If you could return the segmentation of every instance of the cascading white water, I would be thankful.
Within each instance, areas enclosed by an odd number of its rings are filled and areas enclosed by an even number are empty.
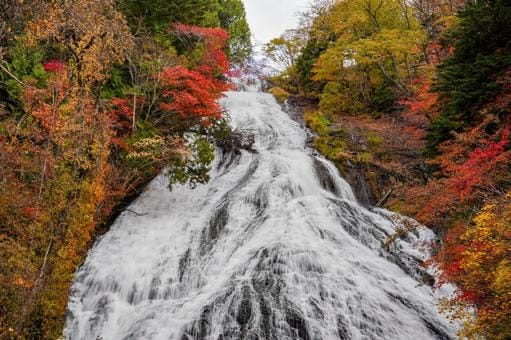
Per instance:
[[[164,176],[158,177],[95,245],[76,275],[69,300],[65,337],[69,339],[225,339],[308,339],[450,339],[456,331],[436,310],[437,298],[428,286],[421,284],[420,262],[429,255],[425,246],[435,235],[424,227],[396,240],[388,250],[383,250],[381,244],[397,228],[390,212],[360,206],[349,186],[339,175],[333,165],[306,148],[306,131],[285,113],[270,95],[253,91],[228,93],[222,104],[231,112],[233,129],[250,129],[255,135],[254,151],[225,153],[218,150],[210,182],[193,190],[183,185],[168,191]]]

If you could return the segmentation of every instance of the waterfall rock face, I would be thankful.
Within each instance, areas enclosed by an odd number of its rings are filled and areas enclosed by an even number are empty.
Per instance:
[[[233,129],[250,131],[255,137],[254,150],[225,153],[219,149],[211,174],[212,181],[193,190],[183,185],[168,191],[164,176],[156,178],[126,212],[119,217],[108,233],[98,240],[76,275],[69,300],[65,337],[69,339],[209,339],[288,340],[345,339],[452,339],[456,330],[436,311],[437,296],[422,282],[420,262],[429,256],[427,245],[435,236],[428,229],[420,227],[398,239],[386,250],[381,245],[399,226],[392,214],[384,210],[365,207],[358,203],[350,187],[339,175],[334,166],[306,147],[306,132],[298,123],[289,118],[271,96],[254,90],[229,92],[223,100],[224,107],[231,112]]]

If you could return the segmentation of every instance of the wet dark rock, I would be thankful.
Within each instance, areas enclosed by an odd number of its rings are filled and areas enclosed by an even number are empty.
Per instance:
[[[275,329],[273,324],[272,315],[272,311],[265,298],[260,293],[258,303],[259,301],[259,308],[262,319],[260,323],[260,328],[262,332],[263,339],[275,339]]]
[[[430,321],[425,318],[422,319],[422,320],[435,339],[442,340],[448,340],[452,339],[450,336],[445,333],[445,331],[436,326],[435,323]]]
[[[150,300],[154,300],[157,298],[159,290],[159,286],[161,285],[161,281],[158,277],[154,277],[152,281],[150,287],[150,289],[148,299]]]
[[[338,195],[339,194],[334,181],[331,174],[329,170],[325,165],[325,164],[316,158],[313,158],[314,166],[317,175],[321,186],[326,190],[331,192],[336,195]]]
[[[309,304],[310,304],[313,310],[315,319],[319,320],[323,320],[325,316],[324,313],[319,306],[319,304],[317,300],[312,297],[309,300]]]
[[[206,228],[203,230],[201,242],[201,254],[204,255],[212,248],[213,244],[217,240],[227,224],[229,217],[228,209],[229,205],[229,200],[223,200],[221,204],[217,207]]]
[[[300,311],[298,309],[290,308],[286,311],[286,321],[290,327],[295,331],[295,336],[297,336],[297,339],[307,340],[311,340],[311,338],[308,331],[306,322]]]
[[[349,324],[347,320],[342,315],[338,315],[337,318],[337,332],[340,340],[347,340],[351,339],[351,335],[349,331]]]
[[[128,292],[128,296],[127,300],[129,304],[134,304],[135,300],[135,297],[137,293],[137,288],[136,284],[133,284],[133,285],[129,293]]]
[[[97,303],[95,307],[95,314],[90,320],[90,329],[94,329],[96,327],[104,320],[108,317],[108,309],[109,301],[107,296],[102,296]]]
[[[224,201],[221,206],[217,208],[209,223],[208,234],[207,236],[209,240],[216,240],[225,227],[228,221],[229,217],[228,209],[229,203]]]
[[[375,193],[373,188],[370,183],[371,179],[368,175],[368,171],[365,165],[359,165],[349,164],[343,168],[343,176],[349,184],[350,184],[357,199],[361,204],[368,205],[373,205],[377,203],[379,197],[378,193]]]
[[[191,326],[182,336],[181,339],[194,340],[204,340],[208,339],[208,335],[210,334],[211,322],[210,318],[211,318],[212,307],[208,305],[203,308],[200,318],[195,322]]]
[[[434,286],[436,281],[435,277],[430,274],[426,272],[423,272],[422,275],[422,282],[426,285],[430,287],[432,287]]]
[[[224,174],[229,169],[234,167],[239,164],[239,163],[241,156],[241,152],[228,152],[222,149],[220,159],[217,166],[217,170],[224,166],[225,169]]]
[[[253,204],[254,204],[258,212],[258,216],[264,212],[268,205],[268,188],[264,186],[260,186],[262,187],[258,188],[255,194],[255,199],[253,200]]]
[[[445,331],[427,318],[425,313],[418,313],[421,317],[421,319],[427,328],[435,339],[443,340],[447,340],[452,339]],[[411,301],[399,295],[391,293],[386,293],[391,299],[400,303],[405,307],[413,311],[420,311],[420,308]]]
[[[249,287],[245,286],[244,286],[242,290],[242,299],[239,306],[236,317],[236,320],[243,330],[250,320],[252,312],[251,297],[250,291]]]
[[[217,141],[217,146],[218,146],[228,153],[230,152],[239,153],[241,149],[251,152],[255,152],[253,146],[255,142],[255,136],[252,132],[243,130],[234,130],[229,133],[227,137],[221,140]]]
[[[181,258],[180,257],[178,271],[179,282],[182,282],[184,274],[190,262],[191,250],[189,247]]]

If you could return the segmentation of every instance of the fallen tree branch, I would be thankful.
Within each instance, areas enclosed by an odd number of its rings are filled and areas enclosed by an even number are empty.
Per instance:
[[[26,87],[27,87],[27,85],[16,77],[13,73],[11,73],[0,61],[0,69],[3,71],[17,82],[22,85]]]
[[[138,216],[144,216],[149,214],[147,213],[139,213],[130,209],[125,209],[125,211],[130,212]]]
[[[39,278],[40,279],[43,277],[45,269],[47,263],[47,259],[52,245],[52,241],[54,240],[50,240],[50,241],[47,248],[44,256],[43,263],[40,269]]]
[[[392,187],[378,202],[376,205],[376,207],[381,207],[388,199],[392,193],[394,189]]]

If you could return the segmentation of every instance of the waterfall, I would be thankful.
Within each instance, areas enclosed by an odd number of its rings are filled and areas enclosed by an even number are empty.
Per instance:
[[[211,181],[192,190],[187,186],[176,186],[170,191],[163,175],[156,178],[143,193],[115,222],[107,233],[99,239],[76,274],[70,293],[65,337],[69,339],[209,339],[288,340],[343,339],[453,339],[456,330],[437,310],[438,296],[423,281],[427,273],[419,264],[429,256],[428,244],[436,237],[430,230],[420,227],[394,241],[388,249],[381,245],[400,225],[395,215],[385,210],[362,206],[357,201],[351,189],[332,164],[306,146],[307,131],[287,115],[270,95],[253,90],[227,93],[221,104],[231,113],[232,129],[251,131],[255,136],[254,150],[226,153],[219,149],[211,173]]]

